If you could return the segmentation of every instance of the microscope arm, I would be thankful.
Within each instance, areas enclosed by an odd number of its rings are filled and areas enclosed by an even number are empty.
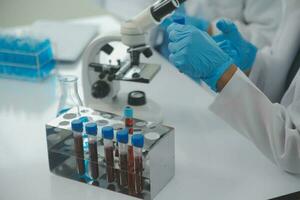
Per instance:
[[[182,3],[187,0],[159,0],[149,7],[144,10],[139,14],[131,20],[127,21],[121,25],[121,38],[123,43],[131,48],[134,48],[142,46],[146,46],[145,36],[150,29],[161,23],[164,18],[170,14],[179,7]]]

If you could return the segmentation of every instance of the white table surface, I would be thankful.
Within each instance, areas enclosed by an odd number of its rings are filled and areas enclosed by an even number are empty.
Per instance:
[[[300,189],[300,176],[291,175],[282,171],[265,158],[249,141],[241,136],[208,110],[208,105],[213,101],[213,97],[200,87],[178,72],[166,61],[155,54],[151,59],[154,63],[162,63],[162,70],[149,85],[122,83],[122,91],[126,91],[134,88],[146,91],[147,95],[160,104],[163,109],[164,119],[164,124],[175,127],[176,141],[176,167],[175,176],[171,181],[158,195],[155,199],[179,199],[196,199],[253,200],[266,199],[294,192]],[[49,171],[45,128],[46,122],[54,118],[58,107],[59,89],[56,77],[53,76],[41,83],[34,83],[0,78],[0,200],[31,200],[35,199],[52,200],[82,200],[99,199],[103,200],[120,199],[136,199],[131,197],[84,184],[56,176]],[[61,74],[74,74],[80,77],[81,61],[74,63],[61,63],[57,65],[57,72]],[[81,80],[79,80],[79,89],[82,97]]]

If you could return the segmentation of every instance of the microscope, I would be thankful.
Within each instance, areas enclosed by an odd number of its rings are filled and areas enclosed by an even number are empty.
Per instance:
[[[147,34],[149,30],[162,22],[164,18],[177,9],[186,0],[159,0],[144,10],[134,18],[125,22],[121,26],[121,35],[100,36],[92,41],[85,50],[83,57],[82,78],[84,98],[86,106],[96,109],[110,111],[117,114],[121,114],[124,106],[129,105],[134,107],[136,115],[135,117],[156,123],[162,122],[162,117],[161,110],[158,104],[153,101],[149,98],[146,98],[146,94],[142,91],[134,91],[127,93],[119,93],[121,88],[120,85],[121,81],[128,81],[138,83],[150,83],[151,81],[159,71],[161,67],[159,64],[154,64],[145,62],[141,62],[141,55],[146,59],[151,57],[153,53],[151,48],[147,43]]]

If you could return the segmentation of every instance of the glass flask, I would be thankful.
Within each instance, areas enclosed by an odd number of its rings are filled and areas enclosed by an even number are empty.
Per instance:
[[[61,91],[61,95],[60,97],[58,110],[57,115],[58,116],[66,112],[70,109],[74,107],[77,107],[77,111],[79,115],[79,107],[83,105],[79,95],[78,93],[78,89],[77,84],[78,78],[75,76],[60,76],[59,79]]]

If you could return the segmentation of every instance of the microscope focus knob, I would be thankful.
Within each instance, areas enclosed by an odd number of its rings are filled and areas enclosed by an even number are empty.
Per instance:
[[[128,94],[128,99],[127,101],[128,105],[135,106],[142,106],[146,104],[147,103],[146,99],[146,95],[145,92],[141,91],[133,91]]]
[[[110,87],[108,83],[104,81],[100,80],[99,80],[93,84],[92,87],[92,96],[95,98],[103,98],[107,96],[108,96],[108,95],[110,91]]]
[[[150,49],[152,48],[147,48],[142,52],[145,57],[148,58],[152,56],[153,54],[152,50]]]

